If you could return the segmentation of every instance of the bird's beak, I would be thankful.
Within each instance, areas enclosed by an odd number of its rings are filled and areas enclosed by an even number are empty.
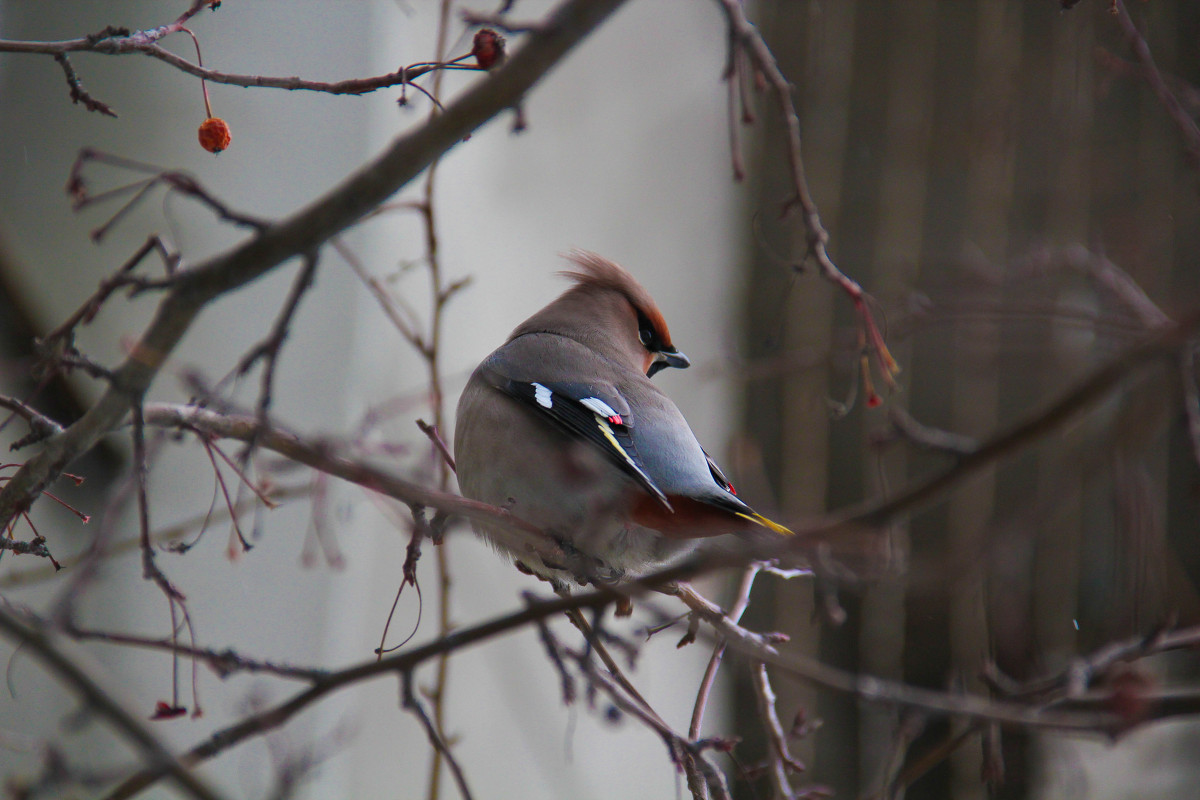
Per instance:
[[[678,368],[682,369],[690,366],[690,361],[686,355],[672,348],[656,351],[654,359],[651,363],[647,371],[647,376],[652,377],[659,371],[665,368],[670,367]]]

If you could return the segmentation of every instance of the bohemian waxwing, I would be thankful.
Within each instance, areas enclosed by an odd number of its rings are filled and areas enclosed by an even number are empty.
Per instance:
[[[649,378],[665,366],[686,368],[690,361],[673,346],[665,320],[649,293],[623,268],[593,253],[575,252],[567,256],[578,270],[562,273],[577,283],[514,330],[504,345],[487,357],[473,373],[458,403],[454,446],[459,484],[464,496],[503,508],[557,540],[570,563],[544,563],[538,556],[522,552],[500,529],[476,522],[477,531],[524,567],[561,585],[567,580],[613,582],[664,566],[694,550],[699,539],[766,528],[780,535],[791,532],[755,512],[735,495],[734,489],[702,447],[677,407]]]

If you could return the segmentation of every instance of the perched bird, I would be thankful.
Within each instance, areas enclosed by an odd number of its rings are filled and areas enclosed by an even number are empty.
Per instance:
[[[699,443],[677,406],[649,380],[662,368],[690,366],[687,357],[675,348],[662,313],[647,291],[624,268],[593,253],[575,252],[567,256],[577,270],[562,273],[576,284],[520,325],[472,374],[458,404],[454,446],[460,489],[466,497],[504,508],[554,538],[565,554],[564,563],[550,563],[521,549],[501,527],[476,523],[477,530],[522,567],[558,583],[614,582],[665,566],[694,550],[701,538],[745,534],[754,529],[791,533],[748,507]]]

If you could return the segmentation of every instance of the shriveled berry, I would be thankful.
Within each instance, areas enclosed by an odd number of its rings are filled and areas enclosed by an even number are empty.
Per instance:
[[[473,44],[471,53],[476,59],[479,66],[485,69],[489,69],[503,62],[506,55],[505,48],[506,40],[494,30],[489,28],[483,28],[474,35]]]
[[[199,143],[207,151],[213,153],[219,153],[228,148],[231,142],[231,133],[228,125],[222,118],[209,117],[200,126],[198,132]]]

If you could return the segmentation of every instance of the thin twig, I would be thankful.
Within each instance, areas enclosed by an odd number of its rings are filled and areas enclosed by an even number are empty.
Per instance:
[[[1160,69],[1160,75],[1174,95],[1178,98],[1185,111],[1194,118],[1200,115],[1200,89],[1177,74],[1163,73]],[[1114,75],[1125,77],[1132,77],[1147,80],[1150,73],[1141,64],[1121,58],[1098,46],[1095,52],[1096,62]]]
[[[318,682],[327,678],[330,674],[328,670],[315,668],[292,666],[243,656],[228,648],[223,650],[185,645],[172,638],[166,639],[73,627],[65,629],[66,634],[77,639],[103,642],[114,645],[164,651],[205,662],[222,678],[237,672],[264,673],[295,680]]]
[[[498,29],[510,34],[516,35],[538,31],[543,27],[542,23],[531,21],[519,21],[510,19],[506,13],[490,13],[478,12],[467,9],[462,11],[462,21],[469,27],[485,26]]]
[[[1143,67],[1145,79],[1174,123],[1182,138],[1185,149],[1194,167],[1200,168],[1200,127],[1182,107],[1178,99],[1164,80],[1154,60],[1148,44],[1137,28],[1130,16],[1123,0],[1112,0],[1112,6],[1115,11],[1128,45]]]
[[[425,252],[431,295],[430,323],[421,348],[414,340],[413,345],[425,359],[434,430],[445,429],[445,406],[441,372],[440,347],[446,297],[444,293],[435,200],[436,177],[441,160],[438,156],[429,165],[423,188],[423,201],[418,207],[423,217],[425,238]],[[453,629],[451,586],[452,582],[448,548],[438,547],[435,554],[438,604],[438,636],[446,636]],[[437,658],[434,684],[430,694],[433,707],[433,723],[438,731],[444,730],[447,688],[449,679],[449,653],[443,653]],[[445,62],[451,21],[452,0],[441,0],[435,42],[435,62]],[[439,800],[443,751],[435,747],[431,760],[427,800]],[[439,490],[445,491],[449,488],[453,461],[444,448],[436,469]],[[431,120],[444,111],[440,101],[444,71],[434,74],[432,90],[425,92],[435,104],[428,114]]]
[[[403,671],[401,676],[402,688],[402,705],[408,710],[412,711],[419,720],[435,750],[440,753],[449,767],[464,800],[473,800],[461,767],[422,704],[417,697],[413,689],[413,670]]]
[[[230,73],[204,67],[198,53],[198,63],[191,62],[162,47],[158,42],[167,35],[178,32],[191,33],[184,25],[196,11],[190,11],[174,22],[157,28],[133,32],[111,26],[101,33],[75,39],[55,41],[30,41],[0,40],[0,52],[51,55],[62,65],[71,89],[71,97],[74,102],[84,102],[89,110],[117,116],[108,106],[94,99],[84,91],[67,58],[67,53],[86,52],[115,56],[142,53],[163,62],[202,81],[252,88],[267,88],[294,91],[302,90],[337,95],[361,95],[396,86],[409,86],[426,91],[412,81],[432,72],[440,73],[446,70],[482,71],[481,67],[463,62],[470,54],[443,62],[418,62],[384,75],[331,82],[305,80],[298,77],[276,77]],[[212,117],[205,88],[206,112]]]
[[[1200,308],[1181,316],[1177,323],[1154,332],[1084,376],[1073,386],[1044,406],[986,440],[947,469],[917,482],[908,489],[881,500],[873,500],[840,513],[837,520],[809,526],[791,526],[799,534],[793,538],[792,547],[808,536],[828,536],[834,531],[857,525],[880,525],[900,515],[922,507],[951,487],[976,474],[979,470],[1040,440],[1101,400],[1140,369],[1167,356],[1175,356],[1187,343],[1200,325]]]
[[[729,38],[726,69],[723,78],[727,85],[727,103],[726,114],[733,179],[737,182],[742,182],[745,177],[740,131],[742,123],[740,91],[742,87],[741,72],[745,65],[741,47],[737,44],[731,29]]]
[[[83,148],[71,170],[67,189],[72,198],[74,211],[133,192],[133,196],[102,226],[92,232],[92,238],[98,241],[154,187],[161,184],[178,193],[195,200],[208,208],[221,220],[262,233],[271,225],[268,220],[234,210],[223,201],[203,187],[195,177],[185,172],[167,169],[154,165],[90,148]],[[147,175],[145,179],[97,194],[89,194],[82,170],[89,163],[98,163],[124,170]],[[160,286],[168,286],[170,282],[162,282]],[[303,255],[304,251],[288,255]]]
[[[1143,327],[1141,333],[1171,325],[1172,319],[1145,292],[1142,288],[1126,271],[1102,254],[1078,244],[1057,248],[1037,248],[1017,263],[1013,276],[1017,281],[1029,273],[1043,273],[1053,269],[1067,268],[1085,276],[1103,289],[1136,316]]]
[[[925,449],[957,457],[966,456],[976,451],[979,445],[973,438],[952,432],[929,427],[917,421],[903,408],[898,404],[893,404],[888,411],[888,419],[892,426],[892,438],[898,437]],[[875,443],[886,443],[878,438]]]
[[[953,694],[915,687],[886,679],[846,672],[797,653],[780,651],[769,637],[746,630],[728,619],[720,608],[698,594],[686,584],[678,584],[672,590],[688,607],[699,614],[729,646],[748,657],[777,667],[782,675],[813,683],[836,691],[849,693],[869,702],[898,705],[950,716],[991,721],[1007,726],[1113,734],[1126,728],[1117,715],[1096,709],[1097,703],[1081,705],[1082,711],[1050,710],[1012,702],[994,701],[968,694]],[[663,611],[657,611],[663,620],[669,619],[672,615]],[[1177,714],[1182,707],[1181,703],[1174,709]]]
[[[150,235],[135,253],[110,276],[102,280],[98,288],[78,309],[41,339],[41,348],[56,352],[66,347],[76,327],[91,322],[112,293],[128,285],[133,292],[143,288],[150,282],[131,276],[132,271],[152,252],[157,253],[163,261],[168,277],[179,264],[179,255],[171,252],[157,235]]]
[[[548,624],[544,619],[537,621],[539,638],[543,645],[552,664],[560,676],[563,704],[569,706],[573,704],[577,695],[574,678],[568,670],[561,654],[561,649]],[[523,596],[528,603],[535,599],[531,593],[526,591]]]
[[[570,621],[583,635],[589,647],[589,652],[596,652],[615,681],[633,701],[641,705],[644,713],[653,717],[661,722],[661,718],[649,703],[635,687],[614,659],[601,639],[596,633],[581,612],[577,609],[570,609],[566,615]]]
[[[994,665],[990,665],[983,675],[991,687],[1005,697],[1017,699],[1031,699],[1042,702],[1080,695],[1095,683],[1108,675],[1113,668],[1119,665],[1160,653],[1200,648],[1200,625],[1173,631],[1157,631],[1148,636],[1138,636],[1104,645],[1092,654],[1074,659],[1065,669],[1048,676],[1012,685],[1002,677]]]
[[[133,407],[132,435],[133,439],[134,478],[136,485],[137,502],[143,573],[143,578],[156,584],[173,606],[177,602],[182,602],[184,597],[173,585],[157,565],[155,558],[155,550],[151,535],[147,482],[148,478],[148,469],[145,440],[145,423],[142,404],[139,399]]]
[[[233,530],[242,548],[242,552],[249,552],[253,548],[242,532],[237,515],[232,513],[234,502],[228,490],[224,477],[217,464],[214,452],[217,448],[211,441],[201,438],[201,442],[208,457],[212,467],[216,482],[220,492],[224,499],[226,508],[230,510],[230,519]],[[228,551],[230,558],[234,557],[235,552],[231,539]]]
[[[0,589],[19,588],[47,581],[56,574],[56,570],[41,567],[23,570],[12,570],[0,577]],[[152,534],[152,541],[157,545],[169,545],[186,536],[204,523],[210,514],[204,513],[185,520],[177,524],[158,529]],[[140,536],[120,540],[104,546],[103,556],[111,557],[140,550]],[[310,488],[306,485],[277,487],[272,489],[271,496],[274,502],[308,495]],[[79,554],[63,557],[62,568],[74,572],[73,568],[94,558],[96,554],[89,550]],[[236,504],[234,512],[240,514],[250,510],[259,502],[257,498],[249,498]],[[218,513],[218,518],[225,517],[230,513],[227,509]]]
[[[751,672],[757,707],[767,735],[769,771],[775,796],[780,800],[791,800],[795,796],[790,784],[789,771],[803,771],[805,766],[791,756],[787,743],[787,737],[780,722],[776,709],[776,697],[771,687],[766,665],[760,662],[753,666]]]
[[[613,678],[603,673],[592,670],[587,672],[589,679],[607,694],[610,699],[624,712],[631,715],[659,734],[666,745],[673,761],[678,765],[689,762],[694,764],[703,777],[715,800],[731,800],[724,776],[703,754],[706,749],[724,748],[727,743],[722,740],[706,740],[694,741],[676,732],[659,717],[640,703],[627,697]]]
[[[359,259],[339,237],[331,238],[331,244],[376,300],[385,314],[404,339],[420,352],[424,353],[427,346],[417,331],[418,325],[415,312],[405,304],[402,298],[393,296],[387,292],[379,279],[369,274]]]
[[[698,691],[689,728],[689,737],[693,738],[699,737],[709,696],[725,652],[725,643],[720,641],[714,647]],[[754,562],[744,570],[739,584],[734,603],[726,616],[734,623],[739,622],[749,604],[750,597],[755,579],[762,565]]]
[[[167,601],[172,623],[171,630],[172,639],[178,636],[177,613],[181,615],[194,645],[194,632],[184,596],[171,582],[156,563],[154,545],[151,538],[148,491],[148,476],[149,470],[145,442],[145,423],[141,398],[136,398],[132,409],[133,465],[141,546],[143,578],[154,583],[164,595]],[[179,660],[177,655],[172,661],[172,697],[168,713],[182,712],[178,694],[178,670]],[[193,699],[195,700],[195,683],[193,679]],[[196,713],[200,713],[197,700]]]
[[[471,520],[483,521],[512,535],[510,545],[517,550],[562,562],[565,558],[560,546],[536,527],[501,509],[407,481],[365,461],[344,457],[327,441],[303,439],[276,422],[269,430],[263,431],[253,417],[224,415],[200,407],[165,404],[146,404],[145,415],[148,424],[164,427],[190,429],[212,436],[248,441],[257,440],[260,446],[294,461],[394,498],[408,505],[422,505]]]
[[[370,660],[332,673],[325,679],[282,703],[246,717],[234,724],[218,731],[182,756],[180,762],[189,766],[200,764],[251,738],[265,734],[283,725],[298,713],[326,695],[369,679],[394,673],[402,674],[446,651],[454,651],[501,634],[517,630],[570,608],[586,608],[610,604],[614,597],[608,592],[599,590],[569,597],[528,603],[526,608],[474,626],[463,628],[421,647],[376,661]],[[125,800],[139,793],[169,773],[165,766],[152,764],[126,780],[106,796],[104,800]]]
[[[749,58],[752,68],[762,75],[774,94],[786,129],[786,148],[790,169],[790,182],[793,195],[784,205],[785,213],[794,207],[799,208],[806,233],[807,252],[805,257],[814,259],[822,276],[840,288],[853,302],[868,353],[876,358],[883,377],[890,387],[899,368],[891,355],[870,309],[867,296],[860,285],[840,270],[833,261],[827,250],[829,235],[823,224],[808,184],[803,158],[799,116],[792,97],[793,87],[781,70],[769,47],[755,26],[748,20],[742,0],[717,0],[729,23],[732,48],[743,50]]]
[[[82,103],[89,112],[97,112],[114,118],[118,117],[117,113],[107,104],[96,99],[84,89],[79,78],[65,53],[60,52],[54,54],[55,61],[59,64],[63,71],[70,90],[70,97],[73,103]]]
[[[26,403],[15,398],[0,394],[0,408],[10,409],[11,414],[0,423],[0,430],[4,429],[13,418],[20,417],[28,423],[31,431],[29,435],[18,440],[11,445],[9,450],[15,450],[32,443],[63,432],[62,426],[49,417],[39,412]]]
[[[256,406],[256,416],[263,431],[269,427],[269,413],[273,398],[274,381],[278,360],[284,343],[289,334],[291,325],[301,301],[313,284],[318,263],[317,254],[311,253],[304,257],[302,267],[293,282],[283,306],[277,317],[267,338],[251,350],[240,362],[237,369],[238,374],[244,374],[261,358],[264,363],[261,378],[259,397]],[[249,455],[249,450],[242,460],[246,460]],[[249,449],[253,448],[254,444],[250,442]]]
[[[7,536],[0,536],[0,550],[7,551],[20,555],[33,555],[44,558],[51,559],[52,557],[43,537],[39,536],[29,541],[8,538]]]
[[[888,797],[899,798],[915,782],[952,755],[975,735],[986,729],[987,723],[975,722],[958,731],[953,731],[944,737],[942,741],[902,768],[890,782]]]
[[[699,738],[709,698],[726,650],[726,643],[719,639],[714,646],[697,692],[687,736],[693,740]],[[751,563],[743,572],[737,590],[734,602],[727,615],[729,619],[735,623],[739,622],[748,607],[755,580],[762,567],[761,563]],[[689,763],[684,765],[689,787],[694,796],[701,796],[701,775],[696,765]],[[698,624],[699,616],[691,616],[692,622],[689,626],[689,636],[694,639],[696,634],[694,626]]]
[[[142,752],[147,762],[145,769],[152,771],[158,776],[171,776],[175,783],[191,797],[201,800],[219,800],[220,796],[200,778],[190,772],[142,722],[128,712],[76,664],[74,660],[60,650],[43,631],[22,621],[7,608],[0,606],[0,628],[10,639],[21,644],[40,659],[48,668],[80,694],[88,706],[110,722]]]
[[[416,423],[418,427],[430,440],[434,445],[451,471],[456,473],[456,463],[446,443],[441,436],[437,428],[430,425],[422,419],[418,419]]]

